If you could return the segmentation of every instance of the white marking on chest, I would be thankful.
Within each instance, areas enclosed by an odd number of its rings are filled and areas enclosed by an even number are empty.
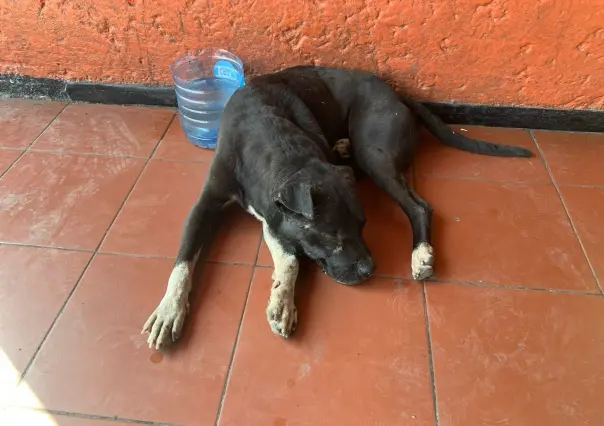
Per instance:
[[[263,224],[263,237],[272,256],[275,268],[275,275],[276,279],[280,278],[286,281],[290,281],[291,271],[291,263],[295,260],[295,256],[289,253],[288,254],[269,228],[265,220],[252,206],[248,206],[247,211],[251,214]],[[296,267],[295,275],[297,276],[297,269]]]
[[[274,265],[273,282],[268,306],[266,311],[268,320],[272,330],[276,333],[284,337],[288,337],[295,328],[297,323],[297,312],[294,302],[294,292],[299,266],[297,259],[293,254],[287,253],[279,241],[269,228],[265,220],[252,206],[248,206],[247,211],[251,214],[263,224],[263,233],[264,239],[272,257]]]
[[[264,218],[250,205],[247,208],[247,212],[254,216],[255,218],[264,224],[265,222]]]

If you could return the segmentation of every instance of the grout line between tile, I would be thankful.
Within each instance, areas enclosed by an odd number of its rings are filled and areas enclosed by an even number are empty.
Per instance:
[[[155,153],[168,131],[175,117],[173,113],[172,117],[167,126],[150,155],[146,160],[144,165],[121,205],[113,219],[107,229],[95,251],[97,254],[105,241],[109,233],[115,222],[120,215],[131,196],[134,190],[137,186],[143,175],[147,169],[151,161],[151,158]]]
[[[206,259],[205,263],[216,264],[228,265],[233,266],[243,266],[257,268],[265,269],[269,269],[272,267],[263,265],[258,265],[240,262],[234,262],[214,261],[207,261]]]
[[[109,154],[95,153],[85,152],[54,150],[31,148],[27,150],[29,152],[40,153],[44,154],[65,155],[91,156],[93,157],[116,158],[137,159],[146,161],[147,157],[141,156],[133,156],[123,155]]]
[[[531,132],[536,131],[546,133],[559,133],[578,134],[601,134],[601,132],[593,131],[568,130],[548,129],[531,129],[527,128],[525,129]]]
[[[93,260],[96,256],[102,244],[105,240],[110,230],[123,208],[141,177],[149,162],[149,158],[135,180],[124,200],[111,221],[104,234],[76,282],[74,286],[69,293],[54,319],[28,363],[23,372],[18,382],[17,386],[23,381],[38,355],[41,349],[48,338],[58,320],[64,311],[71,298],[75,292]],[[173,115],[171,120],[159,141],[164,137],[175,115]],[[159,143],[158,141],[156,148]]]
[[[557,184],[557,186],[561,187],[580,188],[596,189],[600,190],[604,189],[604,186],[600,185],[587,185],[569,184]]]
[[[27,153],[29,149],[42,135],[54,122],[59,116],[70,104],[68,101],[63,107],[57,114],[42,130],[34,140],[25,147],[24,147],[22,152],[4,172],[0,174],[0,179],[9,172],[18,161]]]
[[[105,251],[90,249],[85,249],[65,247],[34,244],[10,242],[0,241],[0,246],[9,246],[33,248],[65,251],[86,253],[104,255],[118,256],[134,258],[155,259],[169,260],[174,261],[175,257],[155,255],[148,255],[132,253],[125,253]],[[262,268],[272,268],[272,266],[243,262],[235,262],[215,260],[202,260],[203,263],[228,265],[233,266],[240,266]]]
[[[152,161],[171,162],[175,163],[196,164],[212,164],[213,160],[206,161],[186,160],[177,159],[161,158],[151,158]]]
[[[603,295],[598,292],[586,292],[574,290],[556,289],[551,289],[540,287],[533,287],[504,284],[482,283],[467,281],[442,280],[432,277],[423,283],[436,285],[441,284],[448,284],[468,286],[492,289],[498,289],[518,291],[524,291],[522,290],[561,294],[602,297]],[[416,281],[408,277],[404,277],[385,275],[381,275],[373,275],[372,278],[392,279],[410,281]]]
[[[239,324],[232,351],[226,376],[216,417],[215,426],[219,425],[221,414],[222,416],[223,407],[231,377],[234,360],[237,350],[242,330],[246,312],[252,287],[255,276],[257,266],[254,266],[250,280],[247,293]],[[256,253],[254,264],[257,264],[258,259],[262,243],[263,234],[261,234]]]
[[[50,333],[58,319],[61,313],[64,309],[71,296],[77,287],[82,277],[93,259],[94,255],[91,255],[82,272],[71,290],[65,300],[59,311],[53,320],[23,371],[23,372],[20,376],[16,386],[20,385],[33,363],[45,341],[46,341]],[[44,129],[28,146],[12,165],[7,169],[5,173],[12,168],[21,157],[26,153],[28,148],[40,138],[40,137],[65,109],[70,103],[66,103],[56,116],[49,123]],[[5,174],[2,174],[1,178]]]
[[[90,258],[48,329],[24,370],[18,382],[17,387],[23,381],[53,329],[79,285],[97,254],[109,254],[119,256],[162,258],[158,256],[140,256],[116,253],[102,253],[100,249],[111,229],[124,207],[148,166],[176,116],[175,113],[153,150],[122,203],[97,246],[95,250],[72,249],[59,247],[13,243],[0,243],[0,244],[71,251],[76,251],[90,253]],[[205,261],[207,263],[226,264],[230,265],[249,266],[253,268],[239,325],[224,387],[219,407],[217,421],[218,422],[221,412],[235,354],[241,331],[253,280],[255,275],[256,267],[265,267],[256,265],[261,247],[262,234],[258,243],[256,255],[253,264],[233,262]],[[52,414],[68,416],[138,424],[170,426],[169,424],[156,422],[122,418],[117,416],[111,417],[45,409],[39,410]],[[12,167],[27,151],[69,104],[69,102],[34,140],[28,146],[9,168],[2,175],[9,171]],[[118,157],[109,155],[89,154],[62,152],[54,152],[39,150],[31,150],[35,152],[82,155],[93,155],[109,157]],[[173,161],[160,159],[155,161]],[[140,157],[126,157],[144,159]]]
[[[589,266],[593,277],[599,289],[602,296],[604,296],[604,291],[602,286],[599,281],[581,238],[579,234],[572,218],[568,207],[565,201],[562,193],[549,166],[544,153],[540,146],[538,140],[531,129],[529,132],[534,141],[541,156],[544,165],[549,174],[552,183],[560,199],[572,229],[578,241]]]
[[[26,148],[10,147],[0,146],[0,151],[16,151],[14,152],[20,151],[24,151],[25,149]]]
[[[55,325],[65,309],[72,296],[75,292],[96,254],[92,253],[89,259],[78,278],[75,284],[71,290],[68,294],[66,298],[42,339],[37,347],[28,363],[23,371],[19,380],[17,384],[19,386],[26,376],[42,348],[44,344],[47,340]]]
[[[129,159],[146,160],[175,163],[194,164],[211,164],[212,161],[179,160],[178,159],[160,158],[154,158],[142,156],[134,156],[111,154],[93,153],[70,151],[48,150],[30,148],[26,151],[35,153],[59,155],[71,155],[95,157],[112,158],[120,158]],[[18,151],[22,149],[11,149],[10,150]],[[155,149],[153,150],[151,155],[154,155]],[[0,148],[4,150],[9,150],[4,148]]]
[[[422,179],[445,180],[455,180],[477,182],[495,183],[502,184],[522,185],[537,186],[549,186],[553,184],[551,182],[543,181],[530,182],[526,181],[501,180],[491,179],[476,178],[466,177],[448,176],[432,175],[419,173],[419,177]]]
[[[148,158],[144,156],[134,156],[110,154],[95,153],[91,153],[71,151],[47,150],[30,148],[26,151],[30,152],[43,154],[62,155],[71,155],[95,157],[112,158],[134,159],[139,160],[147,160],[173,163],[194,164],[211,164],[213,161],[205,161],[183,160],[163,158]],[[21,149],[11,149],[18,152]]]
[[[433,353],[429,316],[428,308],[427,293],[425,283],[422,283],[423,302],[425,314],[425,323],[427,340],[429,359],[431,380],[432,384],[433,402],[435,418],[435,426],[439,426],[439,413],[438,406],[437,391],[435,379],[435,373]]]
[[[35,411],[40,412],[68,417],[80,418],[85,419],[101,420],[126,423],[147,425],[154,426],[177,426],[169,423],[149,421],[125,418],[117,416],[111,417],[106,416],[71,412],[42,408],[14,407],[15,408],[23,409],[31,411]]]
[[[219,264],[235,266],[250,266],[254,268],[259,268],[268,269],[272,268],[270,266],[262,265],[258,265],[239,262],[234,262],[214,261],[204,261],[207,263],[215,264]]]
[[[161,135],[149,156],[136,156],[112,154],[95,153],[87,152],[81,152],[66,150],[40,149],[31,148],[32,144],[26,149],[30,152],[42,153],[60,155],[73,155],[88,156],[110,158],[120,158],[144,160],[150,160],[157,150],[162,140],[163,140],[176,116],[173,112],[171,119],[168,121],[167,126]]]
[[[490,288],[517,290],[525,290],[576,295],[597,296],[604,296],[603,294],[584,291],[559,289],[552,289],[541,287],[533,287],[508,284],[483,283],[467,281],[445,280],[440,280],[436,278],[431,278],[427,283],[442,284],[451,284]],[[114,252],[89,250],[85,249],[51,246],[9,242],[0,241],[0,246],[10,246],[36,248],[41,249],[56,250],[87,253],[102,255],[117,256],[133,258],[156,259],[175,261],[175,257]],[[257,264],[258,254],[256,257],[256,263],[203,260],[204,263],[234,266],[238,266],[251,267],[265,269],[270,269],[274,266]],[[372,278],[395,279],[399,280],[414,281],[409,277],[398,276],[383,274],[375,274]]]
[[[102,255],[106,255],[128,257],[135,258],[156,259],[169,260],[173,261],[177,258],[173,257],[163,256],[126,253],[103,251],[98,251],[97,254]],[[270,266],[264,265],[257,265],[253,263],[243,262],[222,261],[218,260],[199,260],[203,263],[236,266],[254,267],[261,268],[271,268]]]
[[[55,246],[51,246],[35,244],[21,243],[10,242],[0,241],[0,245],[8,246],[27,247],[32,248],[47,249],[67,251],[87,253],[93,253],[96,251],[89,249],[84,249],[74,248]]]
[[[482,283],[458,281],[443,281],[435,279],[435,280],[426,281],[428,284],[432,283],[437,285],[440,284],[449,284],[484,288],[491,289],[499,289],[517,291],[531,291],[570,295],[602,297],[603,295],[598,292],[584,292],[571,290],[555,289],[550,289],[538,287],[533,287],[510,285],[506,285]]]

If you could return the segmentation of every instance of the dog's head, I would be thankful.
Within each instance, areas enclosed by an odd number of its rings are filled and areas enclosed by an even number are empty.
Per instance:
[[[370,276],[376,267],[362,236],[365,219],[363,211],[355,192],[353,171],[348,167],[322,164],[321,167],[304,169],[294,174],[273,193],[273,201],[283,216],[280,233],[299,248],[307,256],[318,263],[329,276],[341,283],[351,285],[359,284]]]

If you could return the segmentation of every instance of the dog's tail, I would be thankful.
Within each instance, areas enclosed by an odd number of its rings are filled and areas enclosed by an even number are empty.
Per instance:
[[[488,142],[470,139],[452,130],[437,116],[421,103],[408,97],[403,97],[403,101],[421,120],[429,131],[446,145],[465,151],[478,154],[501,157],[518,157],[529,158],[534,155],[531,151],[523,148],[505,145],[496,144]]]

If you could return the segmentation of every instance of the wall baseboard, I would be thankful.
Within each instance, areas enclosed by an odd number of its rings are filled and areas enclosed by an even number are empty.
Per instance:
[[[67,82],[66,87],[66,91],[72,101],[79,102],[130,105],[142,105],[172,107],[176,107],[176,95],[173,87],[165,86],[121,85],[107,84]]]
[[[69,97],[65,89],[67,83],[65,81],[43,78],[36,78],[11,74],[0,74],[0,98],[47,99],[61,101],[69,101]]]
[[[502,127],[585,132],[604,132],[604,110],[571,110],[506,106],[472,105],[465,104],[437,103],[428,102],[426,106],[448,123]]]
[[[173,87],[162,86],[128,85],[74,82],[5,74],[0,74],[0,98],[48,99],[52,100],[108,104],[137,105],[176,107],[176,99]],[[604,110],[570,110],[539,108],[529,108],[513,106],[497,106],[429,102],[425,105],[448,123],[502,127],[525,128],[568,131],[604,132]]]

